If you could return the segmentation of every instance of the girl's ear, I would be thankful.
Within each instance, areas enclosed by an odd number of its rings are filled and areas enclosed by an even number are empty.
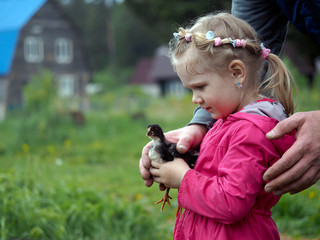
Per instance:
[[[235,84],[239,82],[241,84],[243,84],[246,78],[246,71],[245,64],[240,60],[232,60],[229,65],[228,68],[229,71],[233,78],[235,82]]]

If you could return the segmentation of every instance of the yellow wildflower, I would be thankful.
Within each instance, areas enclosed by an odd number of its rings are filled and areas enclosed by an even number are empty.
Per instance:
[[[138,195],[137,193],[135,197],[136,201],[137,201],[141,200],[143,197],[144,196],[140,193],[138,193]]]
[[[52,156],[55,152],[55,147],[52,145],[51,145],[47,146],[48,153],[49,152]]]
[[[312,199],[313,198],[316,196],[316,192],[312,190],[312,191],[309,192],[308,197]]]
[[[71,140],[69,139],[65,139],[64,142],[64,146],[65,148],[69,148],[71,144]]]
[[[23,144],[22,147],[22,149],[24,153],[28,153],[30,150],[30,146],[27,144]]]

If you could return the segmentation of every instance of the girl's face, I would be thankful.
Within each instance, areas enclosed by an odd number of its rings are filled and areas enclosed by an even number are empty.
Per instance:
[[[177,73],[181,80],[184,86],[192,90],[193,94],[192,100],[194,104],[198,104],[204,109],[211,114],[214,119],[224,118],[242,108],[241,101],[241,91],[243,90],[237,88],[235,79],[233,76],[232,72],[226,71],[223,75],[219,74],[214,71],[203,71],[203,73],[190,74],[187,70],[185,64],[180,64],[176,66]]]

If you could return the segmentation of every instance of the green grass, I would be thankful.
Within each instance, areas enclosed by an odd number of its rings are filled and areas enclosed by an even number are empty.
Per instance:
[[[158,119],[167,105],[174,104],[179,107],[179,101],[168,98],[161,104],[133,89],[120,89],[118,93],[108,93],[92,99],[92,103],[95,107],[85,114],[85,126],[75,126],[66,111],[46,111],[42,109],[36,112],[15,112],[0,124],[2,135],[0,143],[0,155],[2,160],[0,164],[0,239],[138,239],[170,239],[172,235],[176,203],[161,214],[159,206],[153,203],[163,197],[156,184],[150,188],[145,187],[138,168],[142,148],[149,140],[146,136],[146,125],[158,120],[167,130],[183,126],[192,115],[193,104],[188,104],[190,108],[187,115],[183,109],[172,109],[170,114],[181,113],[180,118],[174,117]],[[134,115],[138,112],[141,116],[136,121]],[[148,103],[141,107],[141,100]],[[114,100],[121,96],[121,102]],[[188,101],[184,98],[180,103]],[[177,197],[173,190],[172,195]]]
[[[0,144],[0,239],[66,239],[89,240],[113,239],[117,240],[152,239],[172,239],[175,216],[177,191],[171,191],[173,198],[172,207],[166,206],[164,212],[160,212],[160,206],[153,204],[163,196],[156,184],[149,188],[144,187],[138,168],[142,147],[150,140],[145,136],[147,124],[160,123],[166,131],[184,126],[191,118],[194,107],[189,96],[179,100],[173,98],[155,99],[145,95],[135,88],[127,87],[98,95],[91,99],[92,108],[85,113],[85,126],[78,126],[73,123],[63,103],[53,99],[40,109],[12,113],[4,122],[0,123],[1,136]],[[294,196],[285,195],[273,210],[275,220],[281,233],[298,238],[320,238],[320,186],[316,185]],[[320,104],[318,91],[306,89],[302,84],[299,99],[307,99],[299,105],[299,110],[315,109]],[[35,104],[42,99],[34,99]]]

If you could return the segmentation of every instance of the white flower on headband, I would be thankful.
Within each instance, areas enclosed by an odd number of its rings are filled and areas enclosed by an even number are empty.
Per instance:
[[[177,40],[181,40],[180,39],[179,33],[174,32],[173,35]]]
[[[236,47],[236,41],[231,38],[229,38],[230,43],[234,46],[232,47]]]
[[[206,34],[206,38],[207,40],[211,40],[214,39],[215,36],[214,35],[213,31],[209,30]]]

